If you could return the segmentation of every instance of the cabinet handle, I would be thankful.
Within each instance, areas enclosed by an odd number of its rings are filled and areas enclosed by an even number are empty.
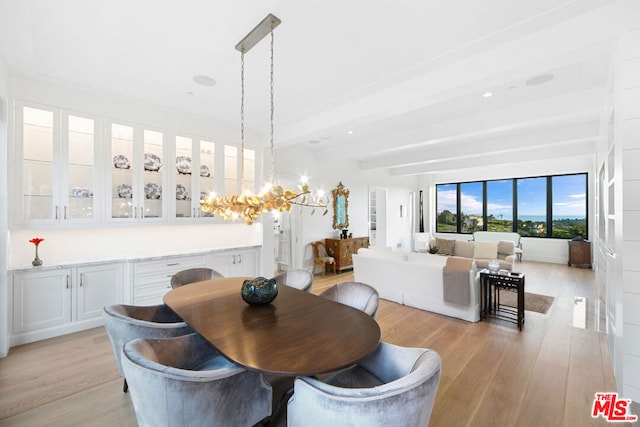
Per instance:
[[[241,254],[238,255],[239,262],[237,263],[241,264],[242,263]]]
[[[69,289],[70,287],[70,276],[68,275],[66,275],[66,289]]]
[[[144,219],[144,208],[141,204],[140,209],[140,218],[143,219]]]
[[[133,207],[134,218],[138,219],[137,218],[137,207]]]
[[[57,204],[55,207],[55,219],[58,220],[59,218],[59,214],[58,216],[59,211],[59,207]]]
[[[179,262],[174,262],[176,263],[168,263],[167,266],[174,266],[179,265]]]
[[[80,279],[79,286],[82,287],[83,287],[84,273],[81,273],[80,275]]]
[[[64,218],[62,219],[67,220],[67,205],[65,205],[64,208]]]
[[[232,257],[232,264],[236,264],[236,255],[232,255],[233,259]]]

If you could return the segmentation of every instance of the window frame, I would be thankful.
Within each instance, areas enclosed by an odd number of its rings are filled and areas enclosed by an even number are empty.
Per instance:
[[[575,173],[508,178],[475,181],[453,182],[435,184],[435,229],[438,233],[461,234],[474,234],[471,232],[462,232],[463,219],[461,216],[461,188],[463,184],[478,183],[482,184],[482,197],[483,213],[482,211],[483,222],[482,231],[487,231],[488,223],[488,186],[490,182],[499,181],[512,181],[512,204],[511,208],[512,214],[511,232],[518,232],[518,180],[541,178],[545,179],[546,183],[546,202],[545,211],[546,215],[545,224],[546,230],[545,235],[533,236],[524,236],[534,238],[550,238],[564,240],[568,240],[580,237],[584,239],[589,239],[589,225],[590,221],[589,214],[589,176],[588,172],[577,172]],[[553,178],[567,176],[584,176],[585,206],[585,231],[583,235],[579,235],[566,237],[553,236]],[[456,192],[456,231],[440,231],[438,228],[438,223],[439,201],[438,203],[439,186],[455,186]]]

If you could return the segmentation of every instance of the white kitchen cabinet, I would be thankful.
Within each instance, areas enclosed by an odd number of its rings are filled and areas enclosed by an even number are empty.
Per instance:
[[[62,109],[16,102],[16,135],[17,177],[20,183],[15,186],[16,197],[19,202],[14,212],[16,222],[23,224],[47,224],[67,222],[98,222],[100,206],[94,194],[100,194],[98,171],[96,167],[99,152],[98,143],[99,120],[90,116],[73,113]]]
[[[112,123],[107,127],[110,146],[110,192],[111,210],[110,219],[118,221],[131,221],[160,222],[164,217],[165,206],[164,199],[174,191],[167,191],[166,163],[164,144],[164,134],[158,131],[116,123]],[[168,165],[172,164],[169,160]]]
[[[243,277],[255,277],[258,270],[258,249],[254,248],[245,248],[243,249],[234,249],[212,253],[209,262],[213,269],[219,272],[226,277],[242,276]]]
[[[216,193],[216,146],[214,142],[204,140],[194,137],[176,136],[175,145],[175,206],[174,215],[181,220],[185,218],[195,219],[212,217],[210,213],[203,212],[200,207],[200,200],[212,193]]]
[[[206,267],[206,254],[180,257],[167,257],[160,260],[142,260],[133,262],[132,283],[132,292],[131,299],[134,305],[152,305],[161,304],[166,293],[171,290],[170,280],[172,275],[181,270],[192,268]]]
[[[17,272],[12,275],[12,330],[11,345],[17,345],[98,326],[103,323],[102,310],[104,306],[119,303],[122,299],[123,276],[121,263],[107,263],[103,264],[54,269]]]

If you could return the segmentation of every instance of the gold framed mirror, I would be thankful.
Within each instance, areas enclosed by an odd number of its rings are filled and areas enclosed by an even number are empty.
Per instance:
[[[348,206],[349,190],[340,182],[336,189],[332,189],[333,199],[333,207],[334,211],[333,222],[333,229],[346,229],[349,225]]]

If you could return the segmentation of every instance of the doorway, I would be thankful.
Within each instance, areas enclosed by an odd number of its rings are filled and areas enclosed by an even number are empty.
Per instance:
[[[383,187],[369,187],[369,194],[368,207],[369,240],[370,246],[381,247],[387,247],[387,189]]]

